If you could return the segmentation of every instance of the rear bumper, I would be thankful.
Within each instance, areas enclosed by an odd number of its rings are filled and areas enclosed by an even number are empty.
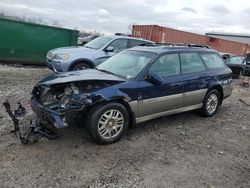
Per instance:
[[[37,115],[40,118],[44,120],[46,120],[53,124],[56,128],[63,128],[67,126],[67,123],[65,121],[65,114],[63,113],[58,112],[50,109],[42,105],[33,97],[31,99],[31,106],[33,110]]]

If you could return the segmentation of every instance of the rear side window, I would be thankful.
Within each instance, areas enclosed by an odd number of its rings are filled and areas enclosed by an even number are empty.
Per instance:
[[[210,68],[210,70],[213,69],[224,68],[225,66],[225,64],[222,59],[218,54],[213,53],[210,53],[206,54],[201,54],[201,56],[205,63],[209,70]]]
[[[129,47],[132,47],[144,44],[147,44],[147,42],[139,40],[129,40]]]
[[[116,39],[116,40],[112,42],[109,46],[115,47],[114,48],[114,52],[116,52],[116,53],[121,51],[127,48],[128,44],[127,46],[128,40],[126,39]]]
[[[197,53],[181,53],[180,55],[181,59],[182,73],[185,74],[201,72],[205,71],[205,68],[201,59]]]

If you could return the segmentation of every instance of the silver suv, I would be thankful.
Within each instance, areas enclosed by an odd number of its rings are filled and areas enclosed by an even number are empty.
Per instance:
[[[108,58],[121,51],[125,49],[140,45],[146,45],[154,43],[151,41],[135,38],[124,36],[101,36],[91,41],[84,46],[66,47],[53,49],[49,51],[47,55],[46,62],[47,66],[55,72],[65,72],[69,71],[80,70],[88,68],[92,68],[98,65]]]

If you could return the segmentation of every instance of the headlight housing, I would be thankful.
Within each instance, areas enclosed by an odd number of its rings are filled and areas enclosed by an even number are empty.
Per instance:
[[[69,58],[69,54],[56,54],[54,57],[54,59],[63,60],[65,60]]]

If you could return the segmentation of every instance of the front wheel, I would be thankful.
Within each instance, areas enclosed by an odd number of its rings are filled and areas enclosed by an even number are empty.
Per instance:
[[[221,97],[221,96],[218,90],[211,90],[206,96],[203,102],[203,106],[200,110],[200,114],[205,117],[209,117],[213,116],[217,112],[220,105]]]
[[[120,139],[127,128],[128,127],[129,119],[128,113],[126,108],[122,105],[118,103],[108,103],[104,104],[101,104],[94,107],[89,111],[87,119],[87,127],[91,137],[93,138],[96,143],[101,144],[109,144],[119,140]]]
[[[85,63],[79,63],[75,65],[70,69],[73,71],[75,71],[87,69],[90,67]]]

